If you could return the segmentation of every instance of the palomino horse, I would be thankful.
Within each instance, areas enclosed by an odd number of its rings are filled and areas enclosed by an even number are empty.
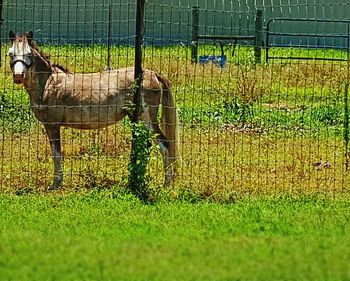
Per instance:
[[[73,74],[63,67],[51,63],[48,58],[34,44],[32,31],[22,35],[17,35],[10,30],[9,35],[11,46],[8,53],[10,57],[10,64],[13,74],[13,81],[18,84],[23,84],[29,95],[31,108],[37,118],[43,123],[50,143],[54,166],[54,180],[49,189],[58,189],[63,179],[60,133],[60,127],[64,126],[79,129],[96,129],[105,127],[115,123],[131,113],[134,78],[134,71],[132,67],[124,68],[96,73],[81,73]],[[141,91],[143,112],[141,118],[154,134],[162,155],[166,186],[172,182],[176,174],[177,142],[177,113],[174,100],[170,90],[170,84],[168,80],[156,72],[146,69],[143,73],[143,82]],[[162,104],[162,130],[158,120],[158,109]]]

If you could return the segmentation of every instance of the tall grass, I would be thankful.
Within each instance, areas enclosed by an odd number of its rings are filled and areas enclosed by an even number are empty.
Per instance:
[[[345,166],[347,158],[343,140],[345,115],[344,92],[349,70],[347,64],[342,62],[292,61],[282,60],[267,64],[253,65],[252,48],[239,46],[233,57],[229,56],[227,66],[223,69],[210,65],[190,64],[190,48],[182,46],[166,47],[146,47],[144,54],[144,67],[152,69],[169,77],[179,110],[181,125],[181,153],[180,174],[174,189],[190,190],[203,198],[210,198],[214,200],[229,201],[241,192],[271,192],[278,191],[336,193],[346,192],[349,179]],[[9,65],[5,63],[0,70],[3,75],[0,81],[0,128],[1,132],[0,151],[3,155],[0,167],[0,189],[35,190],[45,190],[51,175],[51,163],[48,145],[41,128],[30,111],[28,97],[21,87],[12,84]],[[64,187],[68,189],[97,187],[107,187],[124,184],[130,144],[130,130],[126,123],[94,132],[79,132],[68,129],[63,129],[66,179]],[[43,46],[44,51],[49,53],[52,61],[68,67],[74,72],[103,71],[107,63],[107,50],[104,45],[88,46]],[[132,47],[112,46],[111,66],[117,68],[132,65],[134,55]],[[155,148],[151,155],[152,186],[156,190],[162,185],[161,160],[158,152]],[[345,57],[345,52],[315,51],[307,53],[316,57],[329,56]],[[211,54],[217,51],[211,46],[200,46],[199,54]],[[300,55],[301,50],[294,49],[286,50],[277,49],[273,52]]]
[[[229,65],[222,70],[214,65],[194,65],[190,63],[190,48],[179,46],[160,48],[145,48],[144,67],[163,73],[168,76],[173,83],[173,88],[176,92],[179,108],[183,111],[181,123],[193,125],[201,121],[201,125],[210,124],[212,118],[230,123],[239,123],[254,122],[254,116],[258,114],[260,118],[276,114],[276,118],[265,118],[263,123],[271,129],[277,125],[288,129],[284,121],[299,114],[298,120],[312,112],[324,120],[329,119],[333,111],[343,111],[344,84],[348,76],[347,64],[337,62],[322,62],[310,61],[295,63],[278,63],[254,65],[251,58],[252,50],[248,47],[241,47],[236,50],[234,57],[229,58]],[[50,54],[52,61],[62,64],[75,72],[90,72],[103,71],[107,64],[107,50],[105,46],[99,45],[91,46],[44,46],[43,49]],[[13,130],[30,125],[30,120],[28,106],[28,98],[21,88],[12,84],[8,64],[5,63],[1,70],[5,77],[0,82],[0,99],[2,110],[3,127],[9,127]],[[127,47],[113,46],[111,52],[111,65],[115,68],[133,65],[133,48]],[[311,52],[314,57],[325,57],[328,52],[331,58],[335,56],[343,57],[345,53],[325,50]],[[199,49],[201,53],[215,52],[211,46],[204,46]],[[319,128],[318,118],[311,118],[311,128]],[[287,55],[299,54],[302,50],[290,49]],[[342,124],[339,121],[332,122],[340,128]],[[270,119],[276,120],[268,126]],[[281,49],[282,54],[288,52]],[[5,56],[5,47],[2,55]],[[279,119],[279,124],[274,123]],[[310,57],[310,51],[306,52]]]

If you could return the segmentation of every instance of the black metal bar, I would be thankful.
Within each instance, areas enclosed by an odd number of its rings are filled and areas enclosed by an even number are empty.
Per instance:
[[[193,63],[197,63],[198,61],[198,49],[199,29],[199,7],[197,6],[193,6],[192,9],[192,40],[191,45],[192,43],[191,54],[191,60]]]
[[[143,71],[142,68],[142,47],[143,43],[144,21],[144,12],[145,0],[137,0],[136,19],[135,43],[135,56],[134,77],[135,83],[134,88],[134,92],[133,101],[135,108],[133,114],[133,122],[138,123],[140,119],[141,107],[141,91]]]
[[[345,155],[345,164],[346,170],[348,170],[349,162],[349,118],[349,114],[348,97],[349,85],[348,81],[345,82],[344,93],[344,113],[345,111],[344,118],[344,135]]]
[[[112,4],[113,3],[109,4],[108,17],[108,27],[107,50],[107,67],[109,71],[111,68],[111,46],[112,26],[112,22],[111,24],[112,18]]]
[[[336,38],[347,38],[347,35],[337,34],[329,34],[311,33],[284,33],[278,32],[280,33],[274,32],[270,32],[269,35],[272,36],[283,36],[300,37],[314,37],[318,36],[319,37]]]
[[[219,41],[214,44],[218,44],[220,48],[221,52],[221,56],[224,56],[225,55],[224,50],[224,46],[222,42],[220,41]]]
[[[279,36],[302,37],[311,37],[318,38],[316,37],[333,38],[349,38],[349,35],[339,34],[329,34],[307,33],[284,33],[270,32],[270,27],[271,23],[278,21],[301,22],[314,22],[319,23],[317,22],[330,23],[343,23],[349,26],[350,20],[335,20],[327,19],[305,18],[272,18],[267,21],[266,28],[266,56],[265,60],[267,64],[269,59],[307,60],[330,61],[345,61],[349,59],[331,58],[323,58],[301,57],[289,57],[273,56],[269,56],[269,51],[270,47],[304,47],[299,45],[292,45],[288,46],[282,45],[281,46],[277,45],[270,46],[270,36]],[[348,49],[347,57],[349,57],[349,48],[343,48],[336,48],[342,50]],[[310,46],[305,46],[305,48],[310,49]],[[314,48],[320,48],[318,46]]]
[[[325,34],[295,33],[278,33],[270,32],[270,24],[276,21],[281,21],[302,22],[313,22],[334,23],[344,23],[349,24],[350,20],[336,20],[322,19],[310,18],[306,19],[300,18],[273,18],[268,21],[266,25],[266,29],[269,37],[270,35],[275,36],[292,36],[299,37],[303,36],[307,37],[318,36],[320,35],[324,37],[335,38],[346,38],[346,36],[345,35],[337,34],[331,35],[333,34]]]
[[[133,113],[130,117],[133,123],[132,132],[132,140],[130,157],[129,172],[128,186],[131,192],[135,194],[140,200],[147,201],[147,195],[145,178],[143,176],[145,172],[145,168],[143,164],[145,160],[145,155],[143,149],[148,149],[143,147],[140,150],[140,143],[143,143],[143,136],[139,135],[138,127],[134,125],[140,122],[141,108],[141,91],[143,74],[142,67],[142,51],[144,27],[144,12],[145,0],[137,0],[136,7],[136,19],[135,42],[135,54],[134,61],[135,59],[134,74],[133,97],[134,108]]]
[[[267,25],[274,21],[290,21],[307,22],[317,22],[334,23],[350,23],[350,20],[340,20],[328,19],[310,18],[286,18],[278,17],[276,18],[271,18],[267,23]]]
[[[266,32],[265,47],[265,62],[267,65],[269,58],[269,25],[267,25],[266,28]]]
[[[337,50],[341,50],[346,51],[347,49],[347,47],[343,47],[327,46],[310,46],[306,44],[305,45],[299,44],[294,44],[296,45],[290,44],[291,45],[277,44],[271,44],[270,43],[269,48],[292,48],[305,49],[318,50],[322,49],[321,50],[333,49],[332,50],[336,49]]]
[[[227,41],[234,41],[235,43],[239,40],[250,40],[254,41],[256,61],[260,61],[261,57],[261,47],[259,42],[261,42],[262,26],[262,11],[260,10],[257,11],[256,30],[254,35],[199,35],[199,6],[192,6],[192,41],[191,56],[191,60],[194,64],[198,62],[198,41],[201,40]],[[259,37],[257,40],[257,36]]]
[[[2,42],[1,33],[2,29],[1,28],[3,21],[2,15],[3,7],[3,0],[0,0],[0,67],[2,63]]]
[[[346,56],[348,60],[348,82],[349,80],[349,65],[350,53],[349,55],[350,49],[350,21],[348,24],[348,35],[347,48],[347,52]]]
[[[262,14],[262,10],[258,10],[256,11],[255,22],[255,34],[254,38],[255,42],[254,45],[254,49],[255,63],[260,63],[261,61],[261,49],[263,44],[262,43],[262,31],[263,25]]]
[[[231,40],[229,41],[236,40],[255,40],[256,38],[256,36],[254,35],[245,36],[237,35],[199,35],[198,34],[197,39],[208,40]]]
[[[350,76],[349,69],[350,64],[349,66],[350,60],[349,62],[350,35],[350,25],[348,22],[348,30],[347,28],[348,35],[347,46],[348,50],[347,55],[347,79],[345,83],[344,96],[344,135],[345,155],[345,168],[347,172],[349,165],[349,107],[348,103],[349,85],[349,80]]]

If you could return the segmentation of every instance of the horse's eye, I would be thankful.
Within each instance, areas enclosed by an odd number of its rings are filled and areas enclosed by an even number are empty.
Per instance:
[[[9,51],[8,50],[8,55],[11,57],[15,56],[14,55],[13,49],[11,47]]]

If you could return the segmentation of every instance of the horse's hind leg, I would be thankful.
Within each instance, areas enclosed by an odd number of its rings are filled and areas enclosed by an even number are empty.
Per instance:
[[[152,130],[152,131],[156,136],[156,141],[159,146],[160,151],[162,155],[163,160],[164,178],[165,176],[164,182],[164,186],[168,186],[172,183],[174,178],[173,169],[170,164],[169,157],[169,142],[168,140],[161,130],[159,125],[158,116],[158,106],[149,106],[149,124]]]
[[[61,158],[62,160],[61,152],[60,131],[60,127],[55,125],[52,125],[44,124],[47,135],[49,139],[54,165],[54,179],[53,183],[49,186],[49,190],[53,190],[57,189],[60,185],[63,179],[63,170],[61,164]]]
[[[143,109],[142,120],[150,131],[156,136],[155,140],[159,146],[160,151],[162,156],[164,173],[164,185],[169,186],[173,182],[175,175],[174,168],[171,164],[169,153],[169,143],[168,139],[164,134],[160,128],[158,117],[158,113],[160,101],[161,92],[159,90],[158,96],[154,91],[147,95],[147,92],[143,99]]]

